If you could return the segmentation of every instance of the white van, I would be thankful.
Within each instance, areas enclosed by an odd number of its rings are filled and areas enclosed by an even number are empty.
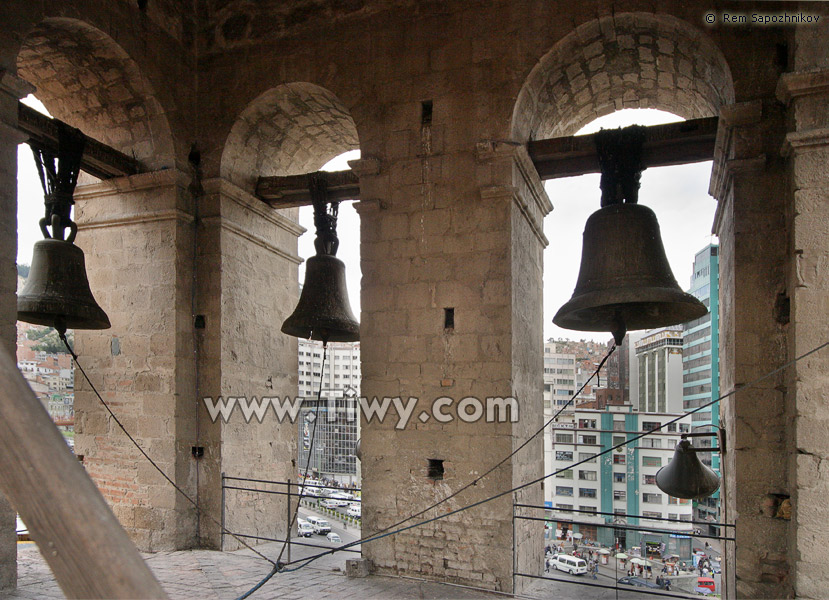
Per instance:
[[[307,520],[311,525],[315,534],[324,535],[330,532],[331,528],[328,522],[324,519],[320,517],[313,516],[309,516]]]
[[[314,532],[313,526],[307,521],[302,519],[298,519],[297,530],[298,535],[304,537],[311,537]]]
[[[587,564],[585,560],[569,555],[562,554],[557,556],[553,560],[553,565],[557,570],[576,575],[587,573]]]
[[[348,506],[347,513],[348,516],[361,517],[361,503],[354,503]]]

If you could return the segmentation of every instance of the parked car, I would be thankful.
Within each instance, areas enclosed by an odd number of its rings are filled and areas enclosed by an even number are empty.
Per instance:
[[[348,506],[347,515],[356,517],[361,518],[361,504],[357,503],[354,503]]]
[[[307,520],[312,526],[315,534],[320,535],[328,534],[331,530],[329,523],[324,519],[320,517],[310,516]]]
[[[636,587],[642,587],[647,588],[660,589],[660,586],[653,582],[639,577],[630,576],[626,576],[619,579],[618,582],[619,584],[630,585]]]
[[[334,532],[329,532],[326,537],[329,542],[336,544],[340,544],[343,542],[338,534]]]
[[[574,575],[587,573],[587,564],[585,560],[570,555],[563,554],[556,556],[552,564],[557,570],[569,573]]]

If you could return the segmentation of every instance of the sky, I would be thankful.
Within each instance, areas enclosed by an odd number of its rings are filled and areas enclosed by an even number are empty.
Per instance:
[[[647,169],[642,174],[639,202],[653,209],[658,219],[667,256],[675,277],[682,289],[689,289],[695,254],[717,239],[711,234],[716,202],[707,192],[711,169],[711,161],[678,166]],[[544,253],[544,338],[586,339],[603,342],[610,340],[610,334],[565,330],[554,325],[551,320],[559,308],[570,299],[578,276],[584,224],[588,217],[600,207],[599,174],[546,181],[545,188],[554,208],[544,221],[544,231],[550,243]],[[37,221],[43,216],[43,194],[29,146],[21,143],[18,150],[18,263],[30,264],[33,244],[42,238]],[[360,315],[359,219],[352,202],[341,202],[337,229],[340,240],[338,256],[346,264],[346,276],[350,302],[355,315]],[[650,109],[630,110],[616,112],[596,120],[579,131],[578,135],[593,133],[601,128],[612,128],[634,124],[651,125],[681,120],[670,113]],[[299,238],[299,255],[304,259],[314,255],[313,210],[304,206],[300,211],[300,222],[308,231]],[[330,161],[323,169],[332,171],[348,169],[347,160],[359,158],[359,151],[352,151]],[[43,105],[31,96],[23,101],[45,113]],[[304,263],[300,267],[299,281],[304,281]]]

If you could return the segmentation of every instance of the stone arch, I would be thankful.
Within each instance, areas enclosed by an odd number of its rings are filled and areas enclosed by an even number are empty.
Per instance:
[[[167,118],[147,78],[143,76],[137,64],[114,39],[93,26],[79,20],[64,18],[47,18],[29,32],[20,48],[17,59],[18,75],[37,87],[36,95],[53,116],[81,129],[84,133],[137,159],[151,170],[174,166],[173,142]]]
[[[358,134],[354,121],[345,105],[330,91],[311,83],[297,82],[278,86],[263,93],[249,104],[242,112],[232,127],[223,150],[220,170],[221,176],[252,192],[259,176],[293,175],[316,171],[328,161],[346,151],[359,148]]]
[[[531,71],[519,94],[513,114],[512,133],[514,139],[523,140],[571,135],[596,118],[622,108],[658,108],[688,119],[717,115],[721,107],[734,102],[734,90],[730,69],[720,49],[704,34],[687,23],[670,15],[645,13],[625,13],[605,17],[583,24],[558,42]]]

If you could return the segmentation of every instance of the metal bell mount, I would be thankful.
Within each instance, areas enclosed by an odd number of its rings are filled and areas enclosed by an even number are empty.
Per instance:
[[[83,251],[73,243],[77,232],[77,226],[71,219],[71,208],[74,203],[73,195],[79,173],[85,138],[80,131],[58,123],[58,155],[48,149],[31,144],[44,193],[45,213],[39,224],[45,239],[36,243],[33,250],[33,259],[27,283],[18,295],[18,319],[30,323],[51,326],[63,333],[68,329],[105,329],[111,326],[107,315],[94,299],[88,282]],[[65,229],[69,229],[69,235],[65,236]]]
[[[603,130],[595,135],[601,170],[602,207],[588,218],[583,235],[583,245],[579,276],[571,299],[559,309],[553,320],[560,327],[580,331],[609,331],[619,346],[628,330],[655,328],[682,323],[705,315],[708,309],[696,298],[680,289],[669,266],[656,217],[652,210],[637,203],[641,172],[644,168],[642,158],[643,127],[634,126],[619,130]]]
[[[330,341],[349,342],[359,341],[359,325],[350,307],[346,284],[344,263],[335,257],[339,244],[336,229],[339,202],[328,202],[326,182],[320,175],[312,174],[309,178],[309,187],[313,203],[316,232],[315,247],[316,255],[307,260],[304,282],[298,303],[293,313],[286,319],[281,328],[282,332],[296,337],[321,341],[325,344]]]

